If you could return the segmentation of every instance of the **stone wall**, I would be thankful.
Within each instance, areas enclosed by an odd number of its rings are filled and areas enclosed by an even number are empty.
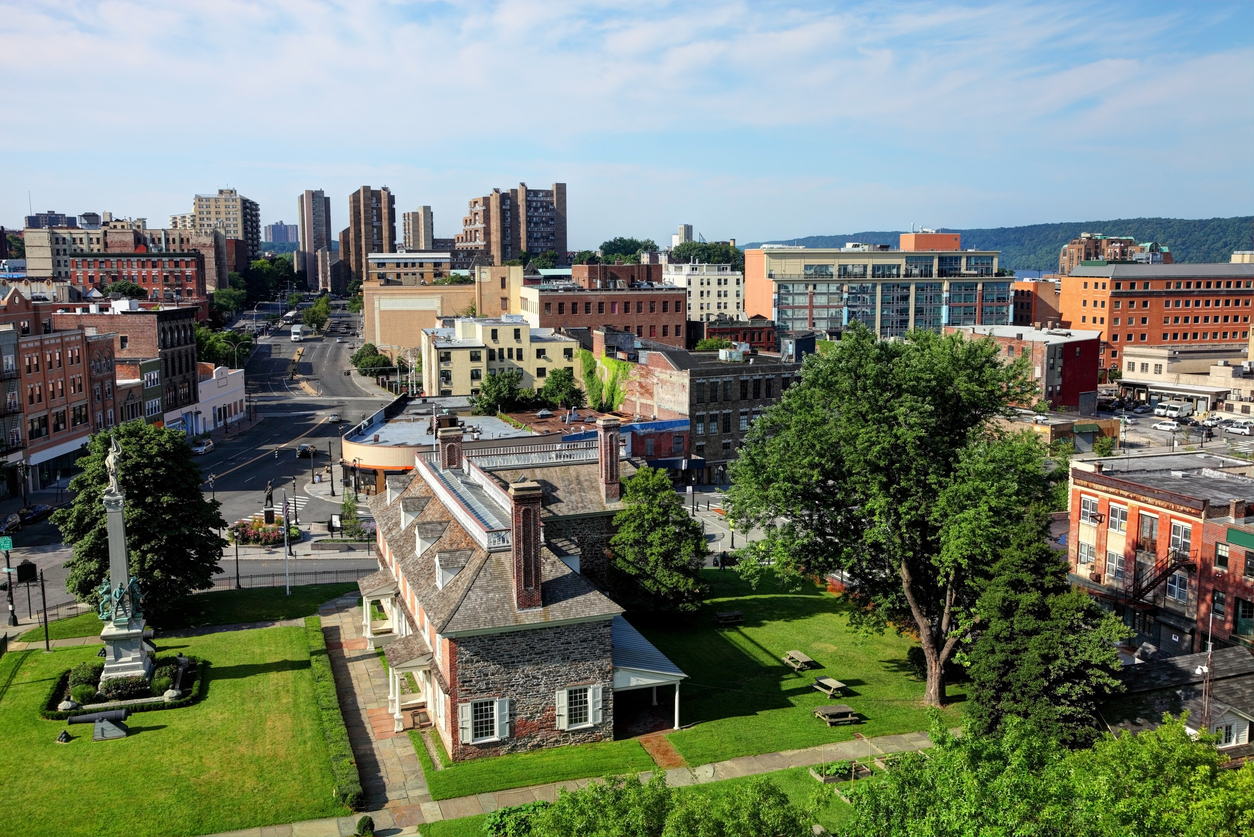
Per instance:
[[[455,639],[455,665],[450,668],[456,683],[449,719],[452,758],[462,760],[558,746],[613,740],[612,651],[611,624],[608,620],[598,623],[551,627]],[[510,699],[510,736],[502,740],[476,745],[459,741],[456,705],[477,699]],[[555,719],[555,694],[561,688],[597,684],[602,686],[602,723],[574,731],[558,730]]]

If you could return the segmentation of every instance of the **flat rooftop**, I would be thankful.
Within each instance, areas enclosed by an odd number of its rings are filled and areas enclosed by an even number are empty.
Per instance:
[[[1097,460],[1102,466],[1102,476],[1123,480],[1148,488],[1206,500],[1212,505],[1225,505],[1234,500],[1245,501],[1254,500],[1254,476],[1248,475],[1254,468],[1254,463],[1232,457],[1198,451],[1194,452],[1143,456],[1107,457]]]
[[[1056,329],[1036,329],[1029,326],[997,325],[951,326],[955,330],[983,336],[1043,343],[1050,345],[1058,345],[1077,341],[1101,339],[1101,330]]]
[[[1098,266],[1089,266],[1083,265],[1072,270],[1071,277],[1090,277],[1121,279],[1180,279],[1203,278],[1254,279],[1254,263],[1140,264],[1117,263]]]

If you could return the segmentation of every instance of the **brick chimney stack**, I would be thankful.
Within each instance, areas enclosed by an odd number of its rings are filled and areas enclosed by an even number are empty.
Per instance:
[[[462,451],[463,433],[462,429],[457,423],[456,416],[440,416],[437,420],[437,435],[439,454],[439,463],[441,470],[451,470],[461,468],[462,464]]]
[[[519,611],[542,607],[541,583],[541,531],[540,516],[542,504],[542,489],[536,482],[527,480],[509,485],[511,501],[511,544],[514,590],[516,607]]]
[[[597,420],[598,436],[598,456],[600,467],[600,477],[602,496],[606,503],[617,501],[620,497],[619,460],[619,420],[612,416],[603,416]]]

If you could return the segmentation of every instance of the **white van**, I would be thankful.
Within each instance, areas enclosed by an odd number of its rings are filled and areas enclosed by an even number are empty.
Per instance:
[[[1169,418],[1177,419],[1193,415],[1194,409],[1193,404],[1188,402],[1169,402],[1165,416]]]
[[[1154,416],[1165,417],[1167,413],[1169,402],[1165,401],[1160,401],[1154,408]]]
[[[1254,423],[1248,420],[1236,420],[1230,426],[1226,428],[1227,432],[1242,435],[1251,435],[1254,430]]]

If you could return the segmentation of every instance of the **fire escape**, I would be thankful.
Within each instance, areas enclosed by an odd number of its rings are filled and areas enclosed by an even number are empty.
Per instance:
[[[1125,574],[1124,585],[1117,598],[1120,603],[1142,609],[1152,607],[1153,603],[1144,600],[1149,596],[1173,574],[1179,571],[1196,569],[1197,564],[1188,551],[1173,547],[1168,550],[1165,556],[1155,558],[1153,565],[1143,572],[1138,561],[1132,572]]]

